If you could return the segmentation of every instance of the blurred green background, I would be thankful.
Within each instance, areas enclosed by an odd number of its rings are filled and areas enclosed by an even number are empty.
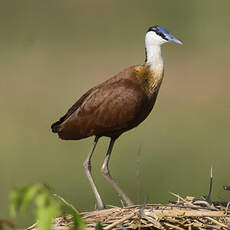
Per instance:
[[[47,183],[60,195],[73,204],[81,211],[95,208],[95,200],[82,166],[93,140],[92,138],[76,141],[62,141],[50,132],[50,125],[66,112],[69,107],[89,88],[105,80],[130,65],[144,63],[144,35],[149,26],[158,24],[168,29],[174,35],[183,41],[185,45],[166,44],[163,48],[163,56],[166,64],[164,80],[154,110],[145,122],[137,128],[122,135],[115,145],[111,161],[111,171],[113,176],[134,202],[140,203],[148,196],[148,202],[167,202],[172,198],[169,191],[185,195],[201,196],[208,192],[210,166],[214,167],[214,181],[213,200],[230,199],[230,194],[222,189],[223,184],[229,185],[230,141],[229,137],[230,129],[230,72],[229,68],[230,54],[230,13],[230,0],[159,1],[149,0],[102,0],[98,1],[88,0],[0,0],[0,102],[1,108],[0,157],[0,216],[8,218],[8,193],[15,186],[31,183]],[[108,144],[108,138],[102,138],[98,145],[92,163],[94,177],[106,204],[120,205],[120,199],[100,173],[100,169]],[[19,215],[15,223],[21,228],[33,223],[31,215]]]

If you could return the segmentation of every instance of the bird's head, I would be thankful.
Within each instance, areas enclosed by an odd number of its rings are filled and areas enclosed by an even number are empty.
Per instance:
[[[148,30],[146,34],[145,40],[146,46],[157,45],[162,45],[163,43],[170,42],[174,42],[179,44],[183,44],[183,43],[168,32],[168,30],[162,27],[157,25],[158,26],[151,26]]]

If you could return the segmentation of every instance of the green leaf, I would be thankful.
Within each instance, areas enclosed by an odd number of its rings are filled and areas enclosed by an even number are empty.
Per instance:
[[[71,215],[72,213],[74,225],[73,226],[71,229],[72,230],[86,230],[86,226],[85,223],[77,212],[73,209],[69,207],[68,206],[68,210]]]
[[[36,184],[34,185],[28,185],[21,187],[17,187],[10,192],[10,213],[12,216],[16,216],[16,213],[20,211],[26,211],[30,202],[32,201],[40,186],[40,184]]]
[[[50,230],[53,219],[62,214],[66,208],[69,214],[72,214],[74,224],[72,229],[77,230],[86,230],[86,226],[84,222],[81,218],[79,214],[73,206],[69,204],[62,203],[53,196],[49,187],[41,184],[35,184],[33,185],[28,185],[20,187],[14,188],[10,194],[10,208],[11,214],[15,216],[17,212],[22,211],[26,211],[30,203],[34,202],[35,206],[35,216],[38,221],[38,230]]]
[[[95,228],[97,230],[103,230],[103,227],[100,222],[98,222]]]
[[[53,218],[61,214],[61,208],[59,204],[55,202],[53,202],[48,205],[43,206],[43,205],[39,207],[36,211],[36,216],[38,220],[38,229],[41,230],[49,230],[51,229],[51,225]]]

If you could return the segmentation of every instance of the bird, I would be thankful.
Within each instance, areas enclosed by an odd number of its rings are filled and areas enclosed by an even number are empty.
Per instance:
[[[102,174],[118,193],[127,206],[133,205],[132,201],[123,191],[112,177],[109,168],[109,163],[113,147],[116,140],[125,132],[136,127],[147,118],[154,106],[162,81],[164,74],[164,64],[161,53],[161,45],[167,42],[172,42],[182,44],[182,41],[170,34],[168,30],[158,25],[149,27],[145,36],[145,59],[144,64],[138,65],[134,65],[125,69],[102,83],[90,89],[84,94],[80,98],[58,121],[52,124],[51,128],[53,133],[57,133],[59,137],[64,140],[78,140],[89,137],[94,136],[94,141],[90,151],[83,165],[94,194],[96,199],[98,209],[104,209],[105,205],[99,193],[91,172],[91,159],[100,137],[109,137],[110,141],[108,149],[103,163],[101,169]]]

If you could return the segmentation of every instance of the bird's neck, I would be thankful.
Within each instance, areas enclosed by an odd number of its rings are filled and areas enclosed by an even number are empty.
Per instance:
[[[149,95],[153,95],[156,91],[158,91],[161,84],[163,78],[164,66],[163,60],[161,54],[161,49],[160,45],[146,45],[146,58],[144,68],[145,66],[145,73],[142,77],[143,83],[145,86],[145,88]]]
[[[154,44],[148,45],[146,43],[146,55],[145,64],[150,67],[153,71],[160,69],[163,69],[163,64],[164,66],[163,60],[161,54],[161,46],[159,45],[152,45]]]

